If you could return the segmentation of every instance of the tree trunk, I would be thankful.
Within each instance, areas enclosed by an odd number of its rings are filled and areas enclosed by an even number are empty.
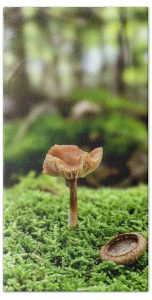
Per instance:
[[[119,8],[120,13],[119,18],[120,26],[118,34],[118,39],[119,51],[118,58],[116,64],[116,89],[119,94],[124,94],[125,92],[125,83],[123,78],[123,74],[125,69],[126,63],[126,61],[128,57],[128,42],[126,32],[126,26],[127,22],[126,9],[122,8]]]
[[[11,8],[11,12],[8,19],[8,24],[14,32],[14,36],[13,37],[11,47],[12,45],[12,51],[14,55],[16,62],[17,67],[14,73],[9,80],[8,85],[8,93],[11,99],[13,100],[14,104],[15,115],[18,116],[22,116],[26,115],[29,111],[31,107],[31,92],[30,85],[26,69],[26,62],[25,41],[23,32],[24,26],[24,20],[20,6],[15,8]]]

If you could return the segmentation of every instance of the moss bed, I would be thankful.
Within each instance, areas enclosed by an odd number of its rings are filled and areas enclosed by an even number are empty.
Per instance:
[[[34,173],[30,173],[27,177],[21,179],[20,183],[12,188],[5,190],[4,212],[4,290],[9,292],[14,291],[128,291],[148,291],[148,282],[147,251],[135,264],[126,266],[121,265],[119,266],[111,262],[101,262],[99,258],[100,247],[115,235],[126,232],[135,231],[140,232],[147,240],[147,188],[144,184],[134,188],[122,189],[102,188],[95,190],[79,186],[78,193],[79,217],[79,225],[75,231],[69,231],[67,224],[69,201],[69,192],[62,179],[53,178],[43,175],[35,179]]]

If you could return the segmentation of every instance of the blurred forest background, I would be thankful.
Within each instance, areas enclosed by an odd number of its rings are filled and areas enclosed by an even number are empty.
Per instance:
[[[105,185],[125,187],[147,181],[147,96],[148,74],[147,70],[148,56],[148,11],[146,7],[98,8],[40,8],[24,7],[12,8],[4,8],[4,159],[5,163],[4,174],[5,185],[16,183],[21,174],[26,174],[33,169],[37,173],[42,172],[42,165],[47,151],[53,144],[76,144],[89,151],[95,147],[103,146],[104,150],[103,164],[92,174],[79,182],[94,187]]]

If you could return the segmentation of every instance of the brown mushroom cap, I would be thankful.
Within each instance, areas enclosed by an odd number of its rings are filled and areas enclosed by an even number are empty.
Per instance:
[[[60,176],[64,177],[69,180],[72,179],[80,177],[84,177],[89,174],[91,173],[97,168],[101,161],[103,153],[103,151],[102,147],[94,149],[94,150],[89,153],[82,150],[77,146],[75,145],[53,145],[48,152],[44,161],[43,168],[43,173],[44,173],[51,176]]]

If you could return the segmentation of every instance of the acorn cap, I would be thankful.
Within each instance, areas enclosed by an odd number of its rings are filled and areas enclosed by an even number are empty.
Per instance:
[[[147,246],[147,243],[144,237],[140,234],[135,232],[130,232],[132,233],[127,233],[121,234],[111,239],[107,244],[102,247],[101,248],[100,254],[100,258],[105,261],[109,260],[114,262],[117,264],[127,264],[132,263],[141,257],[145,251]]]
[[[80,177],[84,177],[91,173],[97,168],[101,161],[103,153],[103,151],[102,147],[94,149],[94,150],[89,153],[82,150],[77,146],[75,145],[53,145],[55,146],[51,147],[47,154],[43,164],[43,173],[52,176],[60,176],[64,177],[69,180],[72,179]]]

